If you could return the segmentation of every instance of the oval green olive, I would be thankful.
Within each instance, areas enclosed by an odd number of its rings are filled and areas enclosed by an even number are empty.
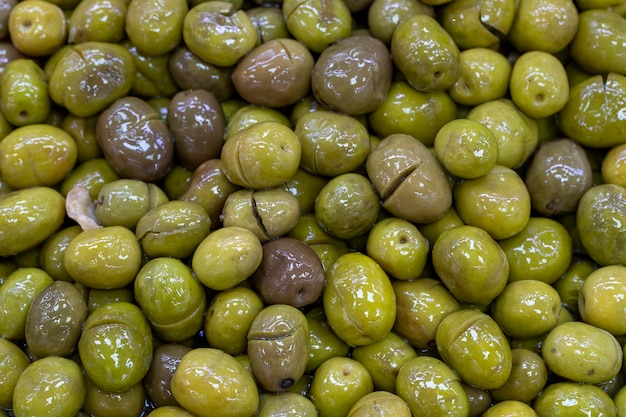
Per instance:
[[[7,408],[12,405],[14,389],[20,377],[23,372],[31,362],[26,353],[15,344],[2,336],[0,339],[0,355],[4,358],[0,363],[0,373],[4,376],[0,382],[0,408]]]

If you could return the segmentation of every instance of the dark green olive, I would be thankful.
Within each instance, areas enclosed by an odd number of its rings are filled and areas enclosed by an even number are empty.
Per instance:
[[[255,318],[248,333],[248,354],[253,373],[258,383],[265,389],[272,392],[283,392],[292,386],[304,373],[309,355],[309,332],[308,323],[304,314],[294,307],[281,304],[276,304],[265,308]]]
[[[159,346],[154,350],[153,359],[149,369],[143,381],[147,393],[152,401],[159,407],[174,406],[179,405],[173,397],[171,390],[171,380],[184,354],[192,350],[192,348],[181,344],[170,344],[166,343]]]

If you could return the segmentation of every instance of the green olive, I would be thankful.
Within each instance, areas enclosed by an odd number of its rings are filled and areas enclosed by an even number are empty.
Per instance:
[[[349,345],[354,346],[366,345],[383,339],[392,329],[396,316],[396,300],[391,281],[382,268],[371,258],[363,254],[355,252],[340,256],[327,273],[327,281],[323,296],[323,301],[328,323],[336,334]]]
[[[504,252],[494,239],[484,230],[474,226],[465,225],[450,229],[442,233],[433,246],[432,259],[435,270],[452,295],[461,302],[476,304],[487,305],[500,294],[505,287],[509,276],[509,263]]]
[[[11,124],[18,126],[45,122],[50,110],[50,100],[48,93],[47,76],[41,67],[33,59],[17,59],[8,63],[5,67],[0,80],[0,95],[1,101],[0,107],[4,115]]]
[[[213,290],[224,290],[235,286],[245,280],[253,274],[261,263],[263,254],[262,244],[256,235],[247,229],[234,227],[224,227],[209,234],[197,247],[192,258],[192,269],[199,281],[204,285]]]
[[[526,403],[520,401],[512,400],[506,400],[496,404],[485,412],[482,416],[485,417],[506,417],[510,416],[525,417],[533,417],[538,416],[531,406]]]
[[[351,409],[358,400],[373,391],[373,384],[372,379],[366,368],[359,362],[348,357],[333,357],[322,363],[315,373],[311,385],[309,397],[317,409],[319,417],[347,417]]]
[[[60,183],[71,171],[77,159],[77,147],[72,137],[66,132],[61,129],[51,125],[41,124],[31,124],[31,125],[19,127],[8,134],[0,143],[0,173],[5,181],[14,188],[23,188],[35,186],[54,186]]]
[[[290,128],[292,127],[289,118],[278,110],[270,108],[251,105],[243,102],[240,107],[236,109],[232,115],[228,119],[225,136],[225,141],[239,132],[258,123],[270,121],[278,123]],[[221,107],[225,107],[223,103]]]
[[[146,397],[146,392],[141,382],[135,385],[128,390],[123,392],[113,392],[104,390],[96,385],[86,377],[86,393],[82,409],[84,412],[103,417],[136,417],[142,414],[145,405]]]
[[[530,350],[521,348],[515,348],[511,350],[512,356],[512,368],[510,377],[501,387],[490,390],[491,395],[495,401],[515,400],[527,403],[533,401],[536,397],[546,385],[548,378],[548,370],[544,360],[539,354]]]
[[[68,273],[75,281],[92,288],[103,289],[121,288],[132,282],[140,268],[142,257],[141,246],[137,241],[133,232],[121,226],[111,226],[102,228],[83,231],[70,241],[63,256],[65,266]]]
[[[353,349],[352,354],[352,358],[358,361],[367,369],[371,376],[375,389],[392,393],[395,393],[397,375],[403,365],[418,355],[411,345],[396,333],[390,332],[384,339],[364,346],[359,346]]]
[[[138,304],[142,309],[155,332],[163,341],[178,342],[193,336],[202,328],[207,301],[204,289],[192,273],[191,269],[178,259],[162,257],[150,260],[140,269],[134,281],[134,294]]]
[[[138,49],[141,53],[150,56],[164,55],[171,51],[181,42],[183,34],[183,21],[188,11],[187,2],[154,0],[131,0],[128,5],[125,23],[125,31],[130,40]]]
[[[98,199],[98,195],[104,184],[121,179],[119,177],[104,158],[95,158],[82,163],[74,167],[74,170],[69,174],[61,184],[61,191],[64,197],[76,186],[81,186],[88,189],[90,197],[94,200]]]
[[[164,407],[159,407],[149,412],[146,416],[153,417],[194,417],[193,415],[181,407],[175,406],[162,406]]]
[[[582,320],[590,324],[608,331],[615,336],[620,336],[626,334],[626,329],[624,322],[621,318],[624,313],[624,309],[622,306],[624,302],[619,295],[626,287],[626,267],[619,265],[613,265],[600,268],[593,271],[584,279],[580,288],[578,298],[578,309],[581,315]]]
[[[533,403],[533,407],[538,416],[553,417],[568,415],[601,415],[614,417],[616,414],[615,405],[610,396],[604,392],[601,388],[590,384],[581,384],[573,382],[558,382],[547,386]]]
[[[318,413],[312,402],[304,396],[296,393],[288,392],[278,394],[271,394],[267,393],[261,394],[260,399],[259,408],[255,417],[272,417],[278,415],[286,417],[317,417]]]
[[[0,256],[7,256],[14,255],[31,248],[43,242],[61,226],[65,217],[65,199],[60,193],[50,187],[32,187],[19,190],[0,196]]]
[[[373,36],[379,39],[388,46],[390,44],[393,34],[398,25],[406,18],[414,14],[421,13],[434,17],[434,7],[418,0],[405,0],[401,1],[381,0],[374,0],[371,4],[368,10],[368,27]]]
[[[411,411],[407,403],[395,394],[383,391],[378,391],[367,394],[357,401],[350,410],[348,417],[371,417],[375,416],[384,417],[411,417]]]
[[[306,372],[311,372],[316,370],[323,362],[332,357],[340,357],[347,356],[350,350],[348,345],[334,333],[328,324],[322,308],[318,308],[309,311],[306,315],[309,331],[309,357],[307,363]],[[321,312],[320,316],[316,315]]]
[[[301,213],[309,213],[314,211],[315,199],[321,190],[328,181],[328,179],[320,175],[312,174],[302,169],[298,169],[295,174],[282,185],[281,188],[293,195],[297,200]]]
[[[197,247],[209,234],[211,227],[211,221],[205,210],[197,204],[186,201],[172,200],[157,206],[148,211],[137,223],[135,234],[145,254],[150,257],[169,256],[182,259],[191,256]]]
[[[251,325],[247,337],[248,341],[247,350],[253,374],[258,383],[266,390],[273,392],[283,392],[292,386],[304,373],[309,353],[309,332],[308,323],[304,314],[294,307],[283,304],[275,304],[264,308],[258,313]]]
[[[0,382],[0,409],[9,407],[12,405],[14,389],[20,377],[23,372],[31,362],[25,352],[12,342],[2,337],[0,340],[0,353],[4,359],[0,362],[0,373],[4,376]]]
[[[88,0],[79,2],[70,17],[68,24],[68,43],[80,43],[92,41],[118,43],[122,40],[125,34],[124,27],[128,1],[124,0]]]
[[[172,393],[181,406],[197,417],[252,417],[258,408],[259,402],[259,393],[253,378],[239,362],[232,356],[218,349],[206,348],[196,348],[184,355],[172,379]]]
[[[428,356],[419,356],[407,362],[401,369],[397,376],[396,389],[397,395],[409,405],[413,416],[438,417],[448,416],[453,417],[467,416],[469,412],[469,400],[458,376],[449,366],[437,358]]]
[[[436,331],[436,341],[437,349],[444,361],[466,382],[483,389],[491,389],[503,386],[509,378],[512,370],[512,355],[508,340],[496,322],[488,315],[476,310],[464,309],[450,313],[442,321]]]
[[[28,313],[33,301],[41,291],[53,283],[52,279],[45,271],[38,268],[19,268],[10,274],[5,280],[0,289],[0,337],[6,338],[12,340],[21,340],[25,338],[26,328]]]
[[[14,6],[9,16],[8,24],[9,34],[13,45],[21,52],[30,56],[37,57],[50,55],[62,47],[66,39],[67,33],[67,28],[66,19],[62,9],[54,3],[41,0],[37,0],[29,3],[24,3],[20,2]]]
[[[254,319],[264,309],[264,304],[260,296],[251,289],[243,286],[239,286],[217,293],[209,304],[204,324],[204,333],[210,347],[222,350],[232,355],[239,354],[246,351],[247,345],[247,336]]]
[[[153,355],[153,341],[150,326],[141,309],[135,305],[127,302],[120,301],[104,305],[98,308],[87,317],[78,345],[78,352],[86,374],[98,387],[106,390],[119,392],[126,391],[141,381],[148,371]]]
[[[563,306],[567,308],[570,312],[576,314],[579,312],[578,303],[579,293],[585,279],[596,269],[596,265],[592,261],[584,259],[577,259],[572,261],[564,275],[552,285],[559,293]]]
[[[127,286],[116,289],[98,289],[90,288],[88,296],[88,310],[89,314],[93,313],[99,307],[116,302],[123,301],[131,303],[136,303],[132,289]]]
[[[54,356],[50,356],[31,363],[23,372],[17,382],[13,397],[13,411],[16,417],[22,417],[40,415],[75,416],[82,407],[86,393],[86,386],[84,377],[78,364],[70,359]]]
[[[551,371],[572,381],[595,384],[607,381],[614,377],[622,368],[623,351],[618,341],[608,332],[602,329],[583,322],[566,322],[555,327],[546,337],[543,344],[542,355],[548,367]]]

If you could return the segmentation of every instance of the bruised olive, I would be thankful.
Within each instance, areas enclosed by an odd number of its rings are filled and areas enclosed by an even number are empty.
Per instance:
[[[254,285],[267,304],[287,304],[299,308],[313,303],[319,298],[322,292],[325,280],[324,270],[318,256],[310,247],[298,240],[287,237],[283,237],[263,243],[263,259],[259,267],[253,276]]]
[[[29,309],[26,324],[25,338],[29,350],[34,356],[42,357],[55,355],[68,357],[73,354],[77,346],[83,324],[87,316],[87,304],[83,296],[74,284],[63,281],[56,281],[38,293],[33,300]]]
[[[159,346],[154,350],[153,359],[149,369],[143,381],[147,393],[151,400],[159,407],[174,406],[179,405],[173,397],[171,390],[171,380],[184,354],[192,350],[192,348],[181,344],[172,344],[166,343]]]
[[[283,392],[292,386],[304,373],[309,353],[309,334],[308,323],[304,314],[294,307],[282,304],[276,304],[264,308],[254,319],[248,333],[248,355],[253,374],[260,386],[271,392]]]
[[[172,97],[168,109],[167,124],[174,137],[175,148],[178,161],[193,171],[205,161],[219,157],[223,143],[225,124],[224,114],[214,94],[206,90],[186,90],[178,93]]]
[[[375,150],[369,154],[366,164],[367,172],[370,178],[382,200],[382,207],[394,215],[415,223],[430,223],[442,217],[452,204],[452,192],[445,174],[439,162],[431,151],[422,143],[409,135],[401,134],[393,134],[382,140]]]
[[[356,35],[341,40],[327,48],[322,52],[316,62],[312,72],[312,91],[316,99],[325,106],[336,111],[353,115],[360,115],[372,112],[381,104],[386,97],[391,84],[393,72],[392,63],[389,51],[384,43],[372,36]]]
[[[250,104],[275,108],[287,106],[295,103],[305,96],[309,91],[311,80],[311,73],[314,63],[314,59],[306,47],[293,39],[283,38],[268,41],[254,49],[237,64],[232,75],[233,83],[238,93]]]
[[[98,119],[96,135],[99,144],[108,162],[116,173],[124,178],[137,179],[147,182],[154,182],[163,178],[167,173],[172,163],[174,155],[174,139],[172,134],[157,112],[144,100],[134,97],[127,97],[117,100],[101,113]]]

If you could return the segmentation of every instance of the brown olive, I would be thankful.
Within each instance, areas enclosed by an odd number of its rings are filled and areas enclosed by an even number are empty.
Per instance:
[[[148,371],[143,381],[146,391],[150,398],[158,407],[171,406],[175,406],[179,404],[174,398],[171,391],[171,380],[184,354],[192,350],[192,348],[179,344],[163,344],[155,349],[152,362]]]

